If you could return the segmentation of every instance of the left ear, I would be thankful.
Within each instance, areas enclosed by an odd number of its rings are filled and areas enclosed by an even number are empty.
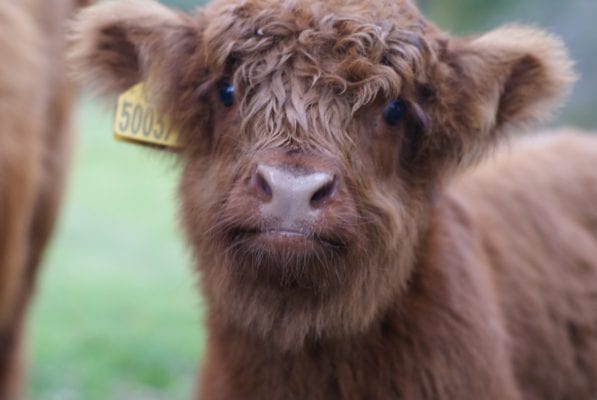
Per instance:
[[[435,143],[436,148],[441,147],[451,154],[442,157],[456,158],[458,164],[465,164],[482,156],[494,141],[507,129],[546,119],[567,93],[575,79],[573,65],[561,40],[554,36],[533,28],[513,26],[507,26],[473,39],[453,39],[443,43],[433,81],[435,97],[430,117],[434,120],[442,143]]]
[[[576,78],[571,60],[562,41],[557,37],[533,28],[511,26],[498,29],[482,36],[470,43],[470,49],[479,53],[484,62],[477,66],[479,75],[494,85],[494,98],[486,99],[494,106],[495,118],[495,129],[546,119],[567,93]]]

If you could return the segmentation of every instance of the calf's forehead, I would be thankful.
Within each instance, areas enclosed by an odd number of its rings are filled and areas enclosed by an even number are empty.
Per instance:
[[[409,1],[359,1],[267,0],[214,1],[201,15],[207,25],[203,32],[203,45],[209,69],[213,79],[225,77],[233,79],[243,97],[239,99],[243,128],[279,145],[297,144],[310,147],[323,143],[342,145],[351,142],[348,124],[356,111],[381,96],[389,99],[401,97],[414,83],[430,56],[431,49],[425,36],[426,24],[415,7]]]
[[[204,44],[209,53],[211,63],[213,67],[222,66],[230,54],[248,57],[261,55],[265,51],[272,50],[276,44],[284,44],[285,52],[299,51],[305,55],[316,57],[320,60],[328,58],[330,47],[339,47],[346,46],[348,41],[358,47],[362,55],[375,59],[379,52],[393,47],[401,41],[422,45],[424,31],[429,26],[411,2],[398,0],[391,1],[321,0],[246,0],[242,1],[228,0],[215,0],[202,12],[202,19]]]

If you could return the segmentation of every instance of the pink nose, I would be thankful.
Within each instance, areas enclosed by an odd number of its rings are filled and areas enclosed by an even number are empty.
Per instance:
[[[314,221],[324,205],[334,198],[337,190],[337,179],[333,174],[322,171],[303,173],[298,172],[279,166],[273,166],[265,164],[259,164],[251,177],[251,183],[262,202],[260,209],[261,214],[266,218],[272,218],[278,221],[282,229],[294,229],[302,223]]]

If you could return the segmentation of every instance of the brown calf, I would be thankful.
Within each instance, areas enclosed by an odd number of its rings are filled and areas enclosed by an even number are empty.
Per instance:
[[[181,220],[194,253],[208,307],[209,340],[198,398],[210,400],[267,399],[448,399],[453,400],[592,399],[597,396],[597,139],[576,133],[512,141],[512,151],[503,150],[497,143],[515,128],[546,116],[574,80],[571,64],[559,39],[533,28],[509,26],[472,39],[451,38],[426,20],[410,0],[216,0],[192,16],[172,11],[152,1],[129,0],[102,4],[82,13],[74,28],[73,69],[82,81],[95,85],[102,94],[113,95],[145,80],[150,98],[180,131],[182,145]],[[474,166],[494,149],[491,161]]]
[[[29,301],[41,255],[53,227],[62,191],[70,149],[70,117],[73,94],[72,85],[65,79],[64,64],[65,22],[75,6],[85,2],[70,0],[26,0],[22,1],[3,1],[0,5],[0,389],[0,399],[9,400],[19,397],[22,377],[22,332],[26,308]]]

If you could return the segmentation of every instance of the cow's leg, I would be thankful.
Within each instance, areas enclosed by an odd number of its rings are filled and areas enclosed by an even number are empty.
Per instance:
[[[20,303],[26,307],[30,300],[35,288],[37,273],[46,247],[54,229],[60,205],[62,201],[67,171],[70,160],[72,139],[71,120],[71,114],[73,95],[73,89],[69,84],[65,83],[56,89],[50,107],[48,121],[44,134],[44,153],[42,157],[43,171],[43,176],[38,189],[31,226],[29,232],[29,253],[26,270],[26,277]],[[23,314],[27,310],[21,310]]]
[[[0,161],[0,245],[0,400],[17,398],[23,375],[21,328],[23,323],[22,318],[22,295],[25,287],[27,263],[30,248],[29,243],[29,228],[31,224],[39,179],[39,168],[38,155],[39,143],[34,139],[35,135],[39,135],[34,126],[30,126],[27,121],[15,121],[14,114],[2,114],[7,109],[0,109],[0,125],[15,127],[15,131],[8,129],[0,133],[9,133],[14,136],[0,136]]]

